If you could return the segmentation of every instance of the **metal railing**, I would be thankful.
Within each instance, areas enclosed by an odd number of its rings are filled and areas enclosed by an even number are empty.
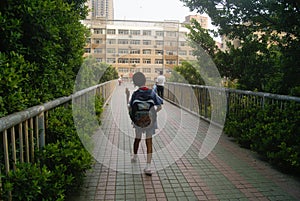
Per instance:
[[[85,103],[87,98],[91,93],[101,95],[106,102],[115,88],[117,81],[114,80],[85,89],[75,93],[70,96],[60,98],[42,105],[36,106],[20,112],[9,115],[0,119],[0,132],[2,139],[0,145],[2,157],[0,158],[7,174],[11,169],[15,169],[17,163],[28,162],[34,162],[34,152],[42,147],[46,144],[45,139],[48,113],[55,108],[64,104],[68,104],[72,101]],[[222,124],[227,115],[240,112],[231,106],[238,104],[241,107],[246,107],[250,104],[254,103],[262,108],[267,104],[276,104],[279,108],[284,109],[286,105],[292,102],[300,103],[300,97],[295,97],[257,92],[246,91],[205,86],[193,85],[178,83],[169,83],[165,83],[165,89],[164,98],[170,102],[175,104],[188,111],[199,116],[208,121],[212,121],[217,124]],[[149,86],[155,82],[148,82]]]
[[[55,108],[66,104],[70,104],[71,100],[78,102],[84,102],[85,98],[87,94],[93,93],[102,97],[104,101],[107,101],[111,95],[113,91],[117,81],[113,80],[77,92],[67,97],[62,97],[44,104],[32,107],[23,111],[12,114],[2,118],[0,118],[0,132],[2,139],[0,145],[1,162],[4,166],[6,175],[11,169],[16,170],[16,163],[30,162],[34,162],[35,150],[42,148],[46,144],[45,140],[47,125],[48,113]]]
[[[167,82],[165,85],[164,99],[179,106],[184,109],[189,111],[194,114],[208,121],[212,121],[217,124],[224,123],[224,116],[225,118],[229,115],[234,114],[239,114],[240,110],[235,106],[239,104],[239,108],[246,108],[254,105],[263,108],[267,105],[271,105],[283,110],[290,104],[294,102],[300,105],[300,97],[296,97],[290,96],[259,92],[248,91],[216,87],[195,85],[191,85],[182,83],[178,83]],[[150,87],[155,82],[149,81],[148,83]]]

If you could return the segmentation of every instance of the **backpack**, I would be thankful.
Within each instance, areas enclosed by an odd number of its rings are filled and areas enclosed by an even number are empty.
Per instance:
[[[135,99],[136,100],[133,100],[132,106],[130,114],[130,117],[133,123],[137,126],[141,128],[145,128],[151,126],[152,126],[153,122],[154,112],[153,113],[154,107],[154,102],[151,97],[149,93],[137,91],[137,93]]]

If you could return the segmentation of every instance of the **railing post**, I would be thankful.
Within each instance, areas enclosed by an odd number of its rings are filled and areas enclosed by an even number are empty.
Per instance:
[[[229,90],[225,90],[227,102],[227,116],[231,115],[230,114],[230,94]]]
[[[39,144],[41,148],[45,146],[45,123],[44,112],[43,112],[39,114],[38,117],[38,122],[39,138]]]
[[[4,152],[5,168],[6,174],[8,173],[10,169],[9,164],[9,158],[8,143],[7,134],[7,130],[4,130],[3,133],[3,138]]]
[[[205,89],[205,101],[204,99],[205,105],[204,111],[205,110],[204,112],[206,113],[204,115],[206,119],[208,116],[208,89],[207,88],[203,88]]]

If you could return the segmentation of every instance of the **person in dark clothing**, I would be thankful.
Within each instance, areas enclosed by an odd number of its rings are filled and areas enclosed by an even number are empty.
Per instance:
[[[132,95],[128,105],[129,111],[132,110],[134,102],[141,96],[146,97],[147,97],[152,100],[154,105],[153,108],[154,110],[153,121],[150,126],[145,127],[143,128],[136,125],[134,125],[135,131],[135,138],[133,146],[133,156],[131,160],[133,163],[137,161],[138,157],[137,155],[139,146],[142,136],[143,133],[147,134],[146,135],[146,140],[145,138],[147,150],[147,163],[145,168],[144,171],[145,174],[151,176],[152,174],[151,170],[152,150],[152,135],[155,134],[155,129],[157,129],[157,117],[156,113],[162,109],[163,100],[151,89],[145,86],[146,82],[146,79],[144,74],[140,72],[138,72],[133,75],[133,82],[135,86],[138,86],[138,90],[134,91]],[[126,89],[126,93],[127,97],[129,97],[129,93],[128,89]]]

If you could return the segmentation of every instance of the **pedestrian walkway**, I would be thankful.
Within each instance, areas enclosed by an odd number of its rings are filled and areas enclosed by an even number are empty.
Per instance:
[[[273,169],[266,163],[259,160],[256,154],[240,147],[224,134],[222,134],[217,144],[209,155],[202,160],[199,156],[199,152],[210,125],[191,114],[165,101],[163,109],[159,114],[159,128],[153,139],[153,176],[147,176],[143,173],[146,157],[146,147],[142,140],[139,151],[139,160],[136,164],[129,161],[134,137],[134,132],[127,112],[125,94],[125,87],[129,87],[132,92],[134,90],[129,82],[117,87],[110,101],[105,107],[101,126],[94,136],[95,147],[94,156],[96,161],[92,169],[88,171],[81,191],[75,193],[69,200],[78,201],[123,200],[133,201],[154,200],[162,201],[211,200],[300,200],[300,182],[292,177],[281,173]]]

